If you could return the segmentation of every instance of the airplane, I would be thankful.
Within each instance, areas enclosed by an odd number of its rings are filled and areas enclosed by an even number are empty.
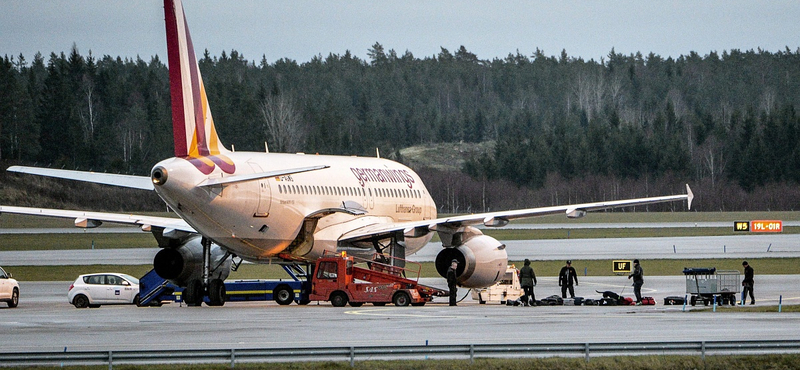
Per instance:
[[[444,277],[452,259],[458,260],[458,285],[467,288],[479,288],[494,285],[506,271],[508,259],[504,244],[482,232],[478,227],[501,227],[516,219],[557,214],[576,219],[591,211],[686,200],[690,209],[693,195],[687,183],[685,194],[482,213],[439,218],[433,199],[419,176],[407,166],[383,158],[255,152],[238,152],[226,149],[217,134],[181,0],[164,0],[174,144],[174,156],[154,165],[149,177],[18,166],[11,166],[6,171],[154,191],[180,218],[22,207],[0,206],[0,212],[69,218],[74,218],[76,227],[91,228],[109,222],[138,225],[145,231],[152,232],[161,248],[154,258],[154,269],[162,277],[185,289],[183,298],[189,305],[200,305],[206,295],[211,305],[223,305],[225,300],[223,281],[228,277],[234,257],[257,263],[310,263],[327,253],[346,253],[366,258],[381,256],[396,262],[420,250],[437,232],[443,247],[435,259],[436,270]]]

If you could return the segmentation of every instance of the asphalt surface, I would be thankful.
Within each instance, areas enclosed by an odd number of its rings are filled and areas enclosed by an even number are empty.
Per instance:
[[[800,339],[800,313],[692,312],[691,306],[663,306],[663,296],[685,295],[685,279],[681,276],[664,277],[646,277],[643,295],[656,297],[656,306],[563,306],[517,307],[495,304],[480,305],[470,298],[467,290],[459,289],[459,297],[467,296],[457,307],[448,307],[443,300],[420,307],[371,306],[335,308],[324,302],[317,304],[280,306],[273,302],[229,302],[223,307],[188,307],[173,303],[161,307],[105,306],[95,309],[76,309],[65,301],[70,282],[21,282],[21,300],[18,308],[0,308],[0,348],[4,351],[56,351],[144,349],[291,347],[305,347],[419,344],[536,343],[710,340]],[[758,305],[777,305],[780,296],[785,304],[800,304],[800,275],[756,275],[755,291]],[[610,290],[632,297],[629,281],[624,277],[581,277],[575,295],[591,298],[601,297],[596,291]],[[543,277],[535,289],[537,298],[559,293],[555,277]],[[425,279],[425,284],[443,286],[444,279]]]
[[[526,258],[534,260],[597,259],[695,259],[726,258],[745,259],[775,257],[800,257],[800,234],[767,234],[765,235],[743,235],[696,237],[611,238],[587,239],[525,240],[503,241],[510,260],[522,260]],[[134,265],[151,264],[158,248],[147,248],[26,251],[0,251],[0,266],[49,265],[84,265],[101,264]],[[408,257],[411,260],[421,262],[433,261],[441,248],[441,243],[431,243],[415,254]]]

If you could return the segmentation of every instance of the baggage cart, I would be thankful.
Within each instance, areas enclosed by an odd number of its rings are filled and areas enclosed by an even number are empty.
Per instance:
[[[691,295],[690,304],[694,307],[700,300],[704,305],[708,305],[716,300],[717,304],[726,304],[735,305],[737,293],[741,292],[741,285],[740,272],[737,270],[718,270],[715,268],[685,268],[683,272],[686,278],[686,293]]]

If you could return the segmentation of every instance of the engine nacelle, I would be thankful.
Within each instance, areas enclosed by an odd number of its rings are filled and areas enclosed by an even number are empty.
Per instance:
[[[441,276],[445,277],[452,260],[456,259],[459,263],[457,271],[459,285],[466,288],[481,288],[493,285],[503,277],[507,268],[508,259],[504,244],[489,236],[482,234],[479,230],[470,227],[467,233],[462,233],[462,239],[466,236],[470,237],[456,247],[446,247],[437,255],[435,263],[437,271]]]
[[[203,275],[203,248],[201,242],[202,238],[198,236],[187,240],[185,243],[177,247],[173,247],[164,248],[155,255],[154,262],[154,268],[157,274],[163,278],[169,280],[178,286],[185,287],[189,280],[202,279]],[[218,265],[217,269],[210,270],[209,279],[226,279],[230,273],[231,263],[230,258],[226,258],[224,262],[220,264],[219,261],[225,256],[225,252],[217,245],[212,243],[211,248],[211,269]]]

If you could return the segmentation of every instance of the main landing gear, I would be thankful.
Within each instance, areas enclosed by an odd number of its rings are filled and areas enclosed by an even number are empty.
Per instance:
[[[228,258],[230,257],[230,253],[226,253],[220,260],[218,264],[212,270],[211,265],[211,241],[203,236],[201,243],[203,247],[203,272],[202,279],[198,279],[190,280],[183,292],[183,301],[189,306],[200,306],[204,301],[205,296],[208,296],[208,306],[223,306],[226,299],[226,289],[223,280],[218,278],[210,279],[210,271],[215,270]]]

